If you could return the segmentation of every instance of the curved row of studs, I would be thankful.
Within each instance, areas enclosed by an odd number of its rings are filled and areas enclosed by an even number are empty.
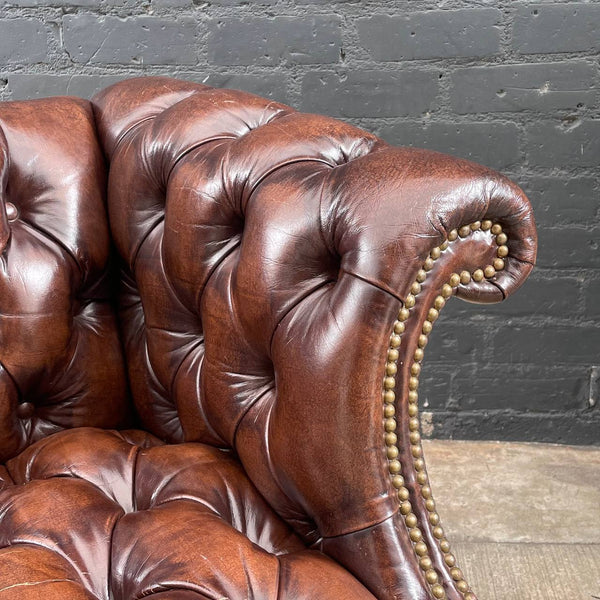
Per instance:
[[[390,475],[400,503],[400,509],[421,568],[435,598],[442,600],[446,598],[446,593],[435,570],[409,499],[410,495],[402,475],[402,465],[398,459],[399,451],[397,443],[395,409],[395,394],[397,366],[401,337],[405,330],[405,322],[416,303],[416,296],[421,292],[421,284],[425,281],[435,262],[448,247],[450,242],[463,238],[480,229],[484,231],[490,230],[498,247],[493,263],[471,273],[467,271],[452,274],[436,296],[423,324],[411,365],[408,386],[409,437],[417,481],[420,485],[434,536],[437,540],[456,587],[466,600],[477,600],[456,564],[436,510],[424,462],[421,441],[418,407],[418,389],[421,366],[429,335],[441,309],[454,293],[459,284],[467,285],[472,280],[476,282],[491,278],[499,271],[504,269],[504,258],[508,255],[507,238],[500,225],[484,219],[449,232],[448,240],[432,250],[419,271],[394,324],[387,353],[386,371],[383,387],[385,439]]]

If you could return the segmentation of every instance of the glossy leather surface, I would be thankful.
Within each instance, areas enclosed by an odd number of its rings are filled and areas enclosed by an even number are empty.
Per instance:
[[[52,274],[69,282],[61,287],[49,279],[41,294],[16,287],[14,305],[35,320],[28,301],[62,315],[62,347],[49,327],[30,339],[62,348],[53,354],[1,331],[12,345],[0,358],[9,375],[0,389],[10,406],[41,353],[59,363],[70,343],[68,388],[58,386],[60,424],[20,438],[16,421],[2,420],[4,447],[5,469],[0,468],[0,553],[0,588],[35,580],[46,597],[117,598],[365,598],[417,600],[434,598],[400,515],[383,442],[382,384],[391,327],[426,256],[456,228],[485,218],[501,224],[510,239],[510,254],[493,279],[458,286],[456,295],[475,302],[499,302],[522,283],[535,262],[536,234],[530,206],[521,191],[507,179],[484,167],[429,151],[391,147],[369,133],[330,118],[298,113],[286,106],[247,94],[163,78],[144,78],[116,84],[88,103],[64,99],[44,101],[58,122],[40,124],[40,104],[28,102],[0,106],[2,163],[4,256],[10,255],[17,234],[4,206],[26,182],[50,182],[54,204],[41,203],[35,214],[67,257],[52,264]],[[491,237],[479,234],[452,247],[432,270],[432,294],[451,272],[478,267],[491,256]],[[122,359],[112,305],[96,298],[116,300],[117,280],[120,327],[132,399],[145,432],[121,434],[81,426],[115,428],[129,422]],[[62,171],[45,175],[43,160],[26,162],[31,172],[13,168],[12,147],[40,156],[54,134]],[[106,277],[109,244],[103,202],[106,182],[90,111],[108,162],[108,214],[121,273]],[[78,341],[82,299],[85,306],[103,306],[101,326],[81,327],[99,343],[90,351]],[[450,600],[463,600],[440,554],[432,551],[433,565]],[[428,519],[414,478],[406,477],[419,522]],[[46,389],[57,377],[44,378],[45,389],[28,395],[36,407],[46,402]],[[21,264],[46,264],[34,243]],[[60,125],[73,119],[69,141],[64,139]],[[39,439],[63,426],[81,428]],[[28,133],[19,137],[11,133],[10,122]],[[399,434],[402,453],[406,451],[408,435]],[[78,110],[87,129],[76,130]],[[1,308],[0,328],[10,325]],[[34,187],[18,197],[36,198]],[[49,522],[34,515],[57,515]]]

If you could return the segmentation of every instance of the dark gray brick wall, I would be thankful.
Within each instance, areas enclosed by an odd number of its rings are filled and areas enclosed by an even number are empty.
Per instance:
[[[451,301],[434,329],[423,374],[422,392],[434,436],[600,444],[600,398],[593,409],[589,405],[591,369],[600,363],[600,2],[493,0],[199,0],[7,0],[0,6],[0,101],[69,93],[86,97],[119,79],[144,74],[167,74],[219,86],[243,89],[309,110],[344,118],[397,144],[427,147],[462,156],[502,170],[522,185],[533,202],[540,232],[539,263],[531,278],[515,296],[496,306],[479,306]]]

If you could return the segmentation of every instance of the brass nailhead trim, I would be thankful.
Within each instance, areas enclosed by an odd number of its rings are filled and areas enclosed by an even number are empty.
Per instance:
[[[453,273],[443,285],[428,312],[413,356],[408,383],[409,438],[417,482],[421,485],[421,494],[425,501],[429,522],[433,527],[432,531],[444,556],[444,562],[450,569],[450,574],[465,600],[476,600],[456,563],[456,559],[451,552],[436,510],[422,454],[420,423],[418,416],[418,394],[419,378],[425,347],[434,322],[438,319],[440,311],[459,285],[466,285],[472,281],[479,282],[494,277],[497,271],[503,270],[505,266],[504,258],[508,255],[507,238],[500,225],[489,220],[472,222],[448,233],[448,240],[432,250],[419,271],[394,324],[387,353],[387,358],[383,388],[385,441],[392,486],[396,489],[402,515],[420,565],[434,597],[439,600],[446,600],[446,593],[439,581],[439,575],[433,568],[427,545],[423,540],[423,536],[409,499],[410,495],[402,475],[403,466],[398,459],[399,453],[395,413],[397,364],[402,335],[405,330],[405,321],[409,318],[411,310],[416,304],[416,298],[421,291],[421,284],[425,281],[435,262],[449,246],[449,242],[468,237],[474,230],[490,231],[498,247],[492,264],[469,272]]]

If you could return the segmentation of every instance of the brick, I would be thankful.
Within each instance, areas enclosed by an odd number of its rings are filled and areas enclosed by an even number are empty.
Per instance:
[[[259,75],[237,74],[228,75],[222,74],[213,74],[201,79],[195,78],[196,80],[215,87],[243,90],[260,96],[276,100],[288,104],[287,81],[286,77],[283,73],[270,75]]]
[[[399,123],[379,132],[382,137],[392,144],[425,148],[447,153],[464,158],[498,169],[505,169],[511,165],[518,164],[521,159],[519,150],[518,129],[514,123],[459,123],[431,122],[426,124],[404,123]]]
[[[419,390],[419,403],[424,410],[450,408],[452,405],[450,394],[452,372],[446,368],[433,364],[428,363],[424,370],[420,383]]]
[[[44,25],[40,20],[34,19],[15,18],[0,20],[0,61],[7,63],[23,63],[30,64],[47,61],[48,45],[47,34]]]
[[[302,110],[309,112],[316,112],[339,117],[384,117],[408,115],[417,115],[433,109],[438,91],[438,73],[419,70],[407,70],[395,72],[369,71],[352,71],[340,76],[332,72],[310,72],[304,78],[302,84]]]
[[[597,363],[598,349],[600,345],[600,328],[559,325],[552,324],[539,327],[529,326],[513,326],[500,328],[493,337],[494,355],[511,364],[521,363],[536,364],[545,366],[551,365],[559,369],[558,365],[564,364],[567,372],[573,364],[585,367]]]
[[[486,328],[485,323],[471,324],[467,331],[462,323],[458,324],[448,322],[441,320],[434,328],[427,346],[427,363],[433,363],[452,364],[470,362],[475,362],[482,359],[481,354],[482,340],[485,334]]]
[[[475,8],[454,10],[435,10],[396,16],[378,15],[356,20],[361,44],[375,60],[387,61],[455,57],[474,57],[491,55],[499,52],[501,11],[490,8]]]
[[[600,6],[596,3],[569,3],[559,4],[526,4],[519,7],[514,18],[513,37],[513,45],[516,51],[523,54],[531,54],[584,51],[594,51],[600,49],[600,37],[597,33],[600,29]]]
[[[58,75],[13,73],[8,75],[8,90],[13,100],[40,98],[61,95],[68,95],[89,98],[102,89],[128,77],[127,75]]]
[[[538,234],[539,246],[537,262],[539,267],[572,268],[580,269],[584,267],[591,268],[600,268],[600,228],[587,229],[570,227],[558,227],[554,228],[538,228]]]
[[[490,328],[502,326],[502,322],[498,322],[498,317],[518,317],[529,318],[533,316],[550,316],[563,317],[572,312],[577,300],[580,296],[581,281],[575,277],[560,275],[553,275],[549,277],[534,270],[532,274],[518,291],[500,303],[480,305],[476,305],[456,299],[448,303],[443,312],[443,321],[462,322],[466,319],[474,321],[485,319]]]
[[[517,365],[504,365],[500,364],[489,366],[478,364],[458,366],[453,381],[453,395],[457,400],[457,404],[461,411],[509,409],[524,413],[574,410],[586,408],[589,384],[587,369],[552,369],[528,366],[524,368]]]
[[[74,15],[66,15],[63,20],[64,47],[73,61],[80,63],[163,64],[195,64],[197,60],[195,47],[196,21],[192,18],[173,19],[144,16],[121,19],[112,16],[100,17],[85,13]]]
[[[536,177],[527,182],[521,182],[522,186],[532,203],[536,220],[539,225],[551,226],[561,224],[588,224],[594,220],[600,211],[600,190],[597,178],[585,177],[570,178],[563,177]]]
[[[530,164],[538,166],[554,167],[577,166],[589,166],[594,167],[600,164],[600,120],[585,120],[578,119],[561,122],[549,121],[528,125],[526,133],[526,152]]]
[[[339,61],[341,44],[341,22],[338,16],[322,16],[257,18],[226,18],[209,21],[208,27],[209,35],[207,45],[208,57],[210,64],[227,65],[275,65],[282,61],[289,64],[334,63]]]
[[[581,411],[556,414],[529,414],[510,412],[476,412],[454,413],[442,411],[432,413],[433,433],[432,437],[443,439],[471,439],[544,442],[584,445],[599,444],[598,430],[600,429],[600,410],[593,413]]]
[[[587,282],[584,294],[584,316],[587,318],[600,319],[600,279],[596,278]],[[600,364],[600,353],[599,351],[597,360]]]
[[[562,63],[549,63],[478,67],[458,69],[452,74],[451,106],[454,111],[460,114],[484,112],[496,112],[532,110],[538,112],[544,112],[560,109],[573,109],[585,106],[593,108],[596,104],[596,91],[590,88],[590,82],[595,78],[596,70],[592,65],[582,61],[569,61]]]
[[[9,0],[6,4],[11,6],[26,7],[55,6],[69,6],[92,7],[100,7],[103,1],[103,0]],[[105,3],[111,4],[110,0],[104,0]]]

